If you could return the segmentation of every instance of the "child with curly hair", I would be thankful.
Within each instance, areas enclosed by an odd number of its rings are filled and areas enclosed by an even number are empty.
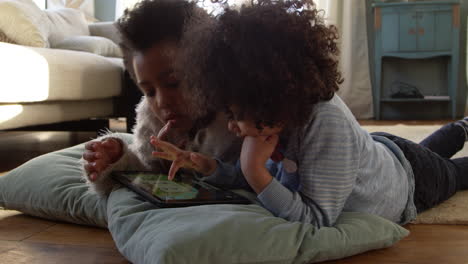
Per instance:
[[[419,144],[385,133],[370,134],[362,129],[349,109],[336,93],[342,80],[338,67],[337,31],[335,27],[325,25],[311,0],[272,1],[258,0],[248,6],[243,6],[239,11],[228,8],[218,18],[216,23],[195,26],[188,31],[186,46],[182,45],[178,65],[185,88],[189,90],[194,106],[202,107],[208,105],[227,110],[231,117],[228,128],[244,140],[237,168],[217,159],[193,157],[193,153],[182,151],[165,141],[153,140],[153,144],[164,150],[153,154],[158,157],[175,160],[171,175],[178,169],[182,159],[190,159],[212,174],[206,180],[229,183],[233,186],[246,183],[257,193],[258,200],[273,214],[289,221],[298,221],[319,226],[333,226],[341,212],[352,211],[372,213],[403,225],[414,219],[416,214],[434,206],[447,199],[459,190],[468,188],[468,158],[449,159],[462,148],[467,137],[468,122],[462,120],[446,125]]]

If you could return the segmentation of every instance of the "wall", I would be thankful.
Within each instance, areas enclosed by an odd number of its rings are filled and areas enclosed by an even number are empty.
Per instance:
[[[114,21],[115,19],[115,8],[116,0],[95,0],[95,16],[98,20],[103,21]]]
[[[457,108],[457,112],[459,116],[465,116],[465,112],[467,97],[467,78],[468,74],[466,65],[467,57],[467,27],[468,5],[468,0],[461,0],[460,7],[461,5],[460,16],[461,20],[460,35],[460,70],[458,95]],[[373,32],[374,32],[373,24],[374,18],[373,10],[372,6],[373,0],[366,0],[367,10],[367,25],[369,48],[369,57],[371,69],[371,80],[374,85],[374,81],[375,83],[373,70],[374,68],[374,61],[373,57],[374,51],[373,42],[374,36]]]

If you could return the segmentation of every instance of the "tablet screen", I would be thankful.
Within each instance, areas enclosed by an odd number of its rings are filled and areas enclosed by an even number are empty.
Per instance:
[[[115,172],[115,178],[128,187],[141,194],[148,194],[156,198],[161,202],[168,204],[186,204],[184,205],[197,204],[224,203],[250,203],[247,199],[229,191],[220,189],[196,179],[194,175],[179,173],[171,182],[166,174],[147,172]]]
[[[143,189],[147,192],[165,201],[170,200],[187,200],[194,199],[199,195],[199,191],[194,184],[192,177],[185,175],[178,175],[173,181],[169,180],[167,175],[163,174],[151,173],[124,173],[124,176],[130,179],[133,184]]]

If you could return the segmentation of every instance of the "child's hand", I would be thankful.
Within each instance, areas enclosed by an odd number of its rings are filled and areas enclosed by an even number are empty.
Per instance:
[[[215,160],[202,154],[188,151],[185,151],[180,149],[171,143],[160,140],[153,136],[152,136],[150,141],[153,146],[162,151],[152,151],[152,156],[168,160],[173,161],[168,174],[168,177],[171,181],[175,176],[176,172],[181,168],[186,168],[193,169],[205,175],[210,175],[216,170],[217,164]]]
[[[264,168],[267,161],[271,156],[277,144],[279,139],[278,135],[273,135],[269,136],[260,136],[256,137],[246,136],[243,141],[240,160],[242,170],[244,175],[251,174],[248,172],[254,171],[260,168]]]
[[[178,148],[184,149],[187,142],[186,137],[180,135],[185,135],[186,133],[175,127],[175,124],[173,120],[170,120],[162,127],[158,133],[157,138],[157,139],[174,143]]]
[[[87,161],[87,164],[85,164],[85,169],[87,173],[88,177],[91,181],[96,181],[98,178],[101,172],[105,170],[109,165],[117,161],[122,155],[122,146],[120,140],[115,138],[107,138],[102,141],[92,141],[85,144],[85,151],[83,154],[83,159]]]

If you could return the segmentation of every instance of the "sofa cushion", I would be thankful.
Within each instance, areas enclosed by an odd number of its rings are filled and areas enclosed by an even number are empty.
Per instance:
[[[32,0],[0,0],[0,30],[10,39],[18,44],[36,47],[49,47],[48,39],[49,19],[42,10],[38,8]]]
[[[0,103],[13,103],[36,102],[68,100],[72,101],[108,98],[119,95],[121,91],[121,84],[123,69],[122,59],[110,59],[91,53],[66,50],[43,48],[36,48],[4,43],[0,43],[0,71],[3,75],[0,79]]]
[[[52,48],[55,48],[57,44],[70,37],[77,36],[89,36],[90,34],[88,26],[86,19],[84,15],[81,11],[75,9],[69,8],[56,8],[58,9],[45,10],[44,12],[50,21],[49,28],[49,35],[48,40]]]
[[[55,48],[60,49],[64,49],[80,51],[88,52],[108,57],[122,57],[122,52],[119,46],[111,40],[103,37],[93,36],[72,36],[55,45],[54,49]]]
[[[96,22],[88,25],[88,27],[90,31],[90,35],[93,36],[97,36],[104,37],[111,40],[115,43],[117,44],[121,43],[121,36],[114,22]]]

